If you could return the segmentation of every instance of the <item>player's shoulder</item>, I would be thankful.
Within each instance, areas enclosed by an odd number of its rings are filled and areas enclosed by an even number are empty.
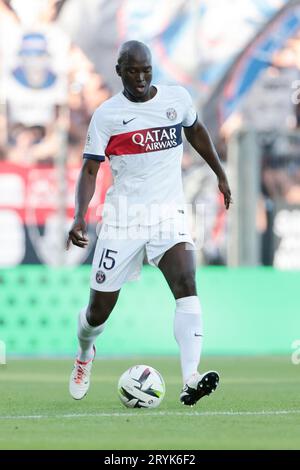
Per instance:
[[[96,115],[103,115],[107,113],[115,112],[115,109],[120,107],[120,93],[114,95],[106,100],[97,107],[94,113]]]
[[[120,98],[119,94],[118,94],[111,97],[105,101],[99,106],[96,109],[93,114],[93,119],[97,122],[102,125],[106,124],[110,128],[113,124],[115,120],[116,114],[120,109],[121,104],[120,102]]]
[[[167,95],[178,99],[185,99],[190,96],[189,92],[183,86],[179,85],[163,85],[162,87],[161,85],[162,92]]]

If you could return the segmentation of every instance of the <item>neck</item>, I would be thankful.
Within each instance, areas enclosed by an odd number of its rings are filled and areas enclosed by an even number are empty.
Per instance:
[[[128,90],[124,88],[123,93],[125,97],[129,100],[133,102],[145,102],[150,100],[156,95],[157,91],[157,89],[153,86],[151,86],[148,91],[145,95],[140,97],[136,97],[136,96],[131,94]]]

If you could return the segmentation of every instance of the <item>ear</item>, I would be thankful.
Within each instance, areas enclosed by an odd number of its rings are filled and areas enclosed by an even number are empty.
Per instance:
[[[115,68],[116,70],[117,75],[121,77],[121,68],[119,64],[117,64]]]

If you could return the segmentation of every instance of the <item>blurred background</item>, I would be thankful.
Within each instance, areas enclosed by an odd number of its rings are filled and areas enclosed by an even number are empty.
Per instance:
[[[96,236],[95,228],[100,216],[99,208],[112,181],[108,162],[101,165],[96,192],[88,212],[90,245],[86,251],[74,247],[69,252],[65,251],[65,240],[74,212],[74,188],[82,160],[82,152],[89,120],[96,107],[122,88],[114,71],[117,49],[126,40],[137,39],[146,43],[153,52],[154,83],[183,85],[191,93],[199,115],[209,129],[232,185],[234,205],[226,214],[214,174],[185,142],[184,144],[183,179],[187,201],[193,203],[199,223],[192,226],[194,238],[203,238],[202,247],[197,252],[199,291],[203,303],[207,335],[204,351],[213,354],[254,354],[291,353],[291,343],[300,336],[299,310],[300,248],[300,1],[272,0],[62,0],[0,0],[0,338],[4,343],[8,355],[59,356],[74,354],[76,347],[75,329],[77,312],[88,301],[90,268]],[[140,284],[130,284],[123,289],[118,305],[109,322],[108,333],[101,338],[100,353],[110,355],[135,354],[173,354],[178,350],[171,329],[174,303],[159,271],[146,266]]]

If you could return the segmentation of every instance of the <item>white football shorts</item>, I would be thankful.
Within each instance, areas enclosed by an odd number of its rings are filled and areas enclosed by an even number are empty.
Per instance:
[[[125,283],[139,278],[144,259],[147,257],[148,263],[157,267],[165,252],[175,245],[182,242],[186,243],[186,249],[194,250],[195,246],[186,224],[174,219],[170,219],[162,222],[156,225],[148,226],[137,225],[128,227],[118,227],[106,225],[102,225],[98,238],[96,246],[92,265],[91,280],[90,287],[95,290],[100,291],[111,292],[119,290]]]

